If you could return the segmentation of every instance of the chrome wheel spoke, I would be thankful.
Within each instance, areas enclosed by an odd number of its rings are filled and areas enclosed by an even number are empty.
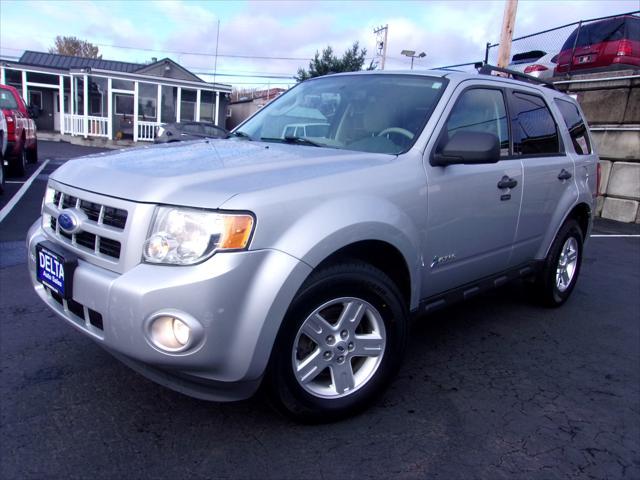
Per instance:
[[[352,367],[350,362],[347,360],[340,364],[335,364],[331,366],[331,370],[332,382],[337,394],[342,394],[351,390],[355,387],[355,381]]]
[[[575,274],[578,262],[578,245],[577,241],[574,237],[570,237],[565,241],[558,260],[558,264],[556,270],[556,286],[560,292],[564,292],[570,286]]]
[[[354,342],[354,349],[351,356],[370,357],[380,356],[384,349],[384,341],[377,335],[357,335]]]
[[[320,349],[317,349],[297,365],[296,376],[301,383],[309,382],[318,376],[327,365],[323,362],[322,354]]]
[[[323,318],[318,312],[316,314],[306,320],[302,327],[302,333],[311,339],[319,346],[323,345],[326,337],[328,335],[334,330],[330,323]]]
[[[349,331],[354,332],[366,311],[366,306],[361,302],[357,300],[353,300],[346,303],[337,324],[339,329],[346,329]]]

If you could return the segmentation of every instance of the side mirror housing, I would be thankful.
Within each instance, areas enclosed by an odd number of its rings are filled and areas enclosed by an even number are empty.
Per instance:
[[[437,148],[430,161],[431,165],[436,166],[445,166],[455,164],[473,164],[496,163],[500,160],[500,143],[498,137],[494,134],[482,132],[461,131],[454,134],[441,148]]]

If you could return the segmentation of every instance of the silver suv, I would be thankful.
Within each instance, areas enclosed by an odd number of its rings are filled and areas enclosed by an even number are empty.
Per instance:
[[[393,379],[405,350],[410,316],[427,313],[519,277],[530,277],[542,301],[551,307],[563,304],[575,287],[594,208],[597,157],[579,107],[573,99],[550,88],[497,77],[444,71],[390,73],[372,72],[326,76],[301,83],[245,121],[228,139],[212,139],[100,154],[68,162],[51,175],[40,218],[28,234],[29,269],[36,293],[56,314],[137,371],[162,385],[201,399],[223,401],[248,398],[262,386],[279,409],[302,421],[329,421],[360,411]],[[292,136],[284,131],[291,124],[327,124],[317,137]]]

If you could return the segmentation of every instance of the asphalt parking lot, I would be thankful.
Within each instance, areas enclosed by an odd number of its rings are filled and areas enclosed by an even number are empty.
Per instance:
[[[318,426],[296,425],[274,413],[260,397],[234,404],[207,403],[169,391],[137,375],[49,312],[32,291],[25,266],[23,241],[27,227],[37,218],[47,175],[68,158],[96,150],[41,141],[39,162],[50,161],[0,227],[0,478],[248,478],[307,479],[418,478],[467,479],[640,478],[640,237],[612,235],[640,235],[638,226],[599,221],[586,250],[581,277],[570,301],[558,310],[540,308],[531,300],[526,283],[516,283],[415,322],[403,369],[389,391],[367,413],[340,423]],[[23,184],[9,184],[0,206],[4,207]]]

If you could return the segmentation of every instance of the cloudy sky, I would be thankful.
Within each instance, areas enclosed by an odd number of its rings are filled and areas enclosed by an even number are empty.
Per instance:
[[[299,67],[306,67],[314,53],[330,44],[340,53],[357,40],[368,52],[368,61],[377,50],[373,27],[389,24],[387,69],[409,69],[410,60],[399,53],[404,49],[426,52],[427,56],[416,61],[415,68],[426,68],[475,61],[483,58],[486,42],[498,42],[504,6],[503,1],[333,1],[197,1],[176,0],[156,1],[26,1],[0,0],[0,56],[19,57],[25,49],[45,51],[53,45],[56,35],[76,36],[98,45],[104,58],[136,62],[148,62],[153,57],[170,57],[209,80],[215,66],[216,34],[218,20],[220,27],[216,80],[247,88],[294,82],[285,78],[294,75]],[[575,21],[637,10],[639,0],[575,0],[563,1],[541,0],[519,0],[515,36],[525,35]],[[546,35],[543,43],[560,44],[571,29]],[[546,50],[560,47],[549,45]]]

